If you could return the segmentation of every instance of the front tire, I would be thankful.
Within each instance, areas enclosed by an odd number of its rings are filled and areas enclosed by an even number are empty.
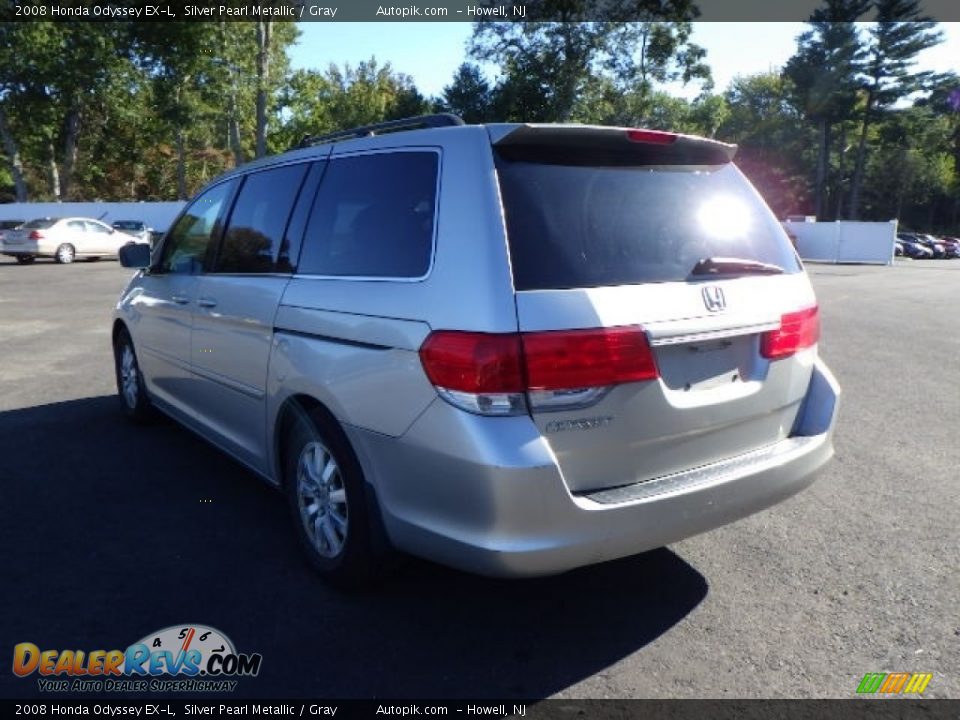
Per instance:
[[[155,417],[155,411],[146,392],[144,381],[130,335],[126,329],[121,329],[118,334],[114,347],[116,379],[119,398],[125,414],[133,421],[139,423],[147,423]]]
[[[75,261],[76,251],[73,245],[66,243],[57,247],[55,254],[55,261],[60,264],[69,264]]]
[[[311,565],[326,579],[338,585],[353,587],[364,585],[371,581],[379,568],[379,559],[373,549],[371,525],[364,490],[364,480],[362,471],[349,443],[339,426],[319,410],[311,412],[299,410],[289,429],[283,449],[285,490],[297,537]]]

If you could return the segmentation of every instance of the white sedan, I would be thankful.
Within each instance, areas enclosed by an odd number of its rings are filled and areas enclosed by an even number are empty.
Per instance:
[[[12,256],[21,264],[29,264],[39,257],[52,257],[56,262],[65,264],[81,258],[94,259],[117,256],[120,247],[136,241],[131,235],[116,230],[97,220],[86,218],[72,217],[68,218],[45,218],[32,220],[13,230],[6,231],[0,245],[0,254]]]

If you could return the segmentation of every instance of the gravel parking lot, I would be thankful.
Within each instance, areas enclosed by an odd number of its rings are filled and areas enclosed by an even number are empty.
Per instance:
[[[109,333],[111,308],[129,272],[113,262],[19,266],[7,257],[0,260],[0,530],[2,593],[0,600],[0,653],[25,640],[46,648],[121,648],[155,630],[180,623],[201,623],[223,630],[243,652],[261,652],[261,675],[240,682],[236,697],[598,697],[851,697],[865,672],[933,672],[925,697],[960,697],[960,574],[958,564],[960,433],[960,261],[899,262],[895,267],[810,266],[823,316],[822,352],[844,389],[834,462],[813,487],[782,505],[723,529],[641,556],[544,580],[493,581],[412,560],[376,591],[351,596],[328,589],[301,561],[281,495],[171,421],[145,429],[128,426],[115,403]],[[37,680],[17,678],[0,669],[0,697],[37,696]]]

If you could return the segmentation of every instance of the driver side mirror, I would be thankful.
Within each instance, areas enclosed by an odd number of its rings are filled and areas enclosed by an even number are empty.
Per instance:
[[[131,242],[121,247],[118,252],[119,261],[123,267],[140,269],[145,268],[150,266],[151,258],[151,253],[149,245],[141,243],[133,243]]]

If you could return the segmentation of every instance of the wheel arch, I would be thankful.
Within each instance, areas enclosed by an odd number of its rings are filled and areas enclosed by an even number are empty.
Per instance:
[[[121,318],[116,318],[113,323],[111,333],[111,339],[112,345],[115,349],[121,332],[125,332],[129,337],[130,332],[125,322]]]
[[[279,407],[273,427],[272,449],[273,453],[273,474],[279,487],[283,488],[286,483],[283,458],[286,448],[285,444],[291,427],[298,417],[304,418],[309,422],[313,422],[311,415],[317,414],[325,420],[331,430],[338,434],[359,465],[357,454],[338,419],[324,403],[311,395],[303,393],[297,393],[286,398]]]
[[[306,416],[309,422],[313,422],[310,416],[315,414],[323,418],[329,430],[336,433],[346,451],[350,453],[353,461],[359,469],[362,477],[365,503],[371,528],[373,541],[378,552],[387,552],[393,547],[385,527],[376,487],[371,481],[371,477],[361,460],[361,454],[351,441],[342,424],[327,405],[312,395],[304,393],[295,393],[284,400],[279,407],[273,427],[272,440],[272,471],[278,488],[285,492],[287,480],[284,470],[285,444],[292,423],[299,417]]]

